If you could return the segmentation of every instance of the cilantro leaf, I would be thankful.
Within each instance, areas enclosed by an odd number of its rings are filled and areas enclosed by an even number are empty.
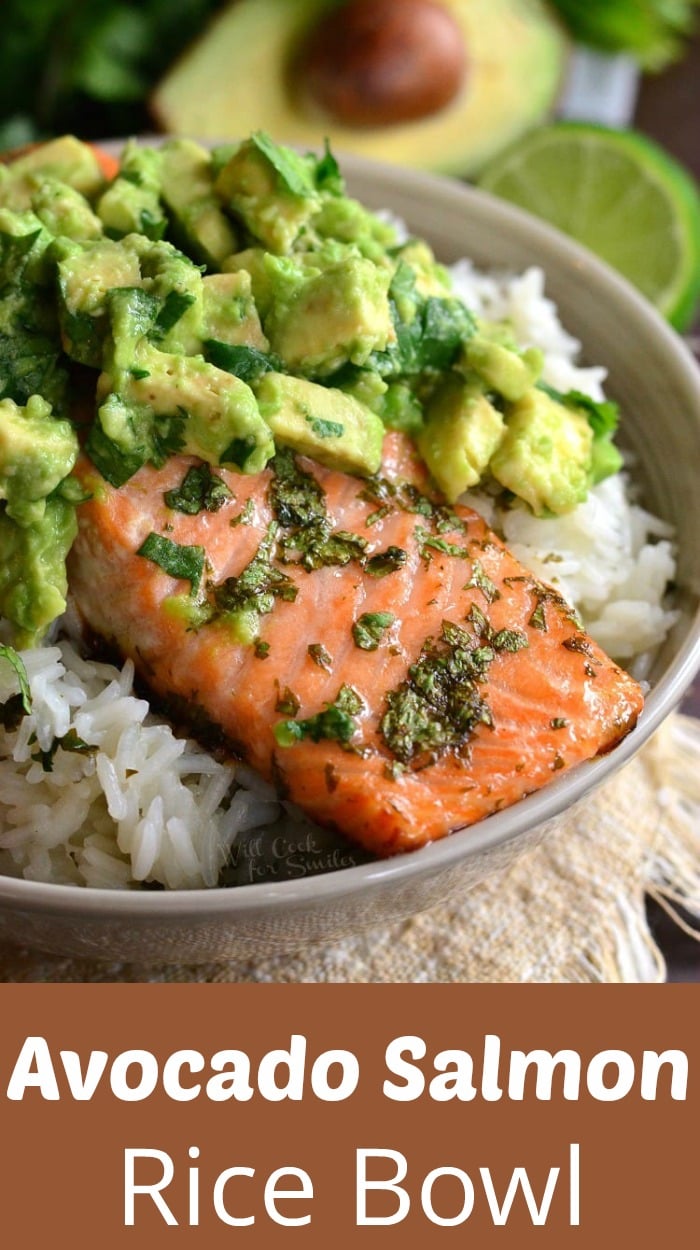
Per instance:
[[[336,196],[343,196],[345,189],[345,183],[336,160],[331,151],[328,137],[324,141],[324,155],[316,160],[315,173],[316,186],[318,190],[327,192]]]
[[[353,638],[357,647],[364,650],[371,651],[377,650],[387,631],[395,621],[395,616],[389,612],[363,613],[353,625],[352,630]]]
[[[21,704],[24,714],[30,714],[32,706],[32,697],[26,668],[20,655],[14,648],[8,645],[0,644],[0,659],[4,659],[14,670],[19,683]]]
[[[204,547],[180,545],[167,538],[151,532],[136,553],[156,564],[171,576],[191,582],[191,594],[195,594],[199,588],[204,568],[205,554]]]
[[[198,515],[201,511],[218,512],[225,503],[234,497],[222,478],[212,474],[209,464],[204,463],[189,468],[180,486],[164,493],[164,499],[168,507],[188,515]]]
[[[237,344],[229,344],[216,339],[206,339],[203,345],[206,360],[216,367],[237,377],[247,383],[254,381],[263,374],[270,371],[278,371],[281,363],[274,357],[249,346]]]
[[[310,196],[314,190],[310,168],[303,158],[289,148],[275,143],[265,131],[257,131],[251,137],[251,141],[273,167],[287,191],[293,195],[303,198]]]
[[[354,718],[363,710],[364,704],[352,687],[343,684],[334,702],[325,706],[325,710],[301,721],[289,720],[278,722],[274,730],[275,739],[280,747],[289,747],[304,739],[309,739],[314,742],[325,740],[334,740],[345,746],[349,743],[358,728]]]

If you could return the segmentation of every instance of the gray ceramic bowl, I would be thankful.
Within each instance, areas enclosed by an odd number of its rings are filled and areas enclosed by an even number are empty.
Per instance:
[[[609,368],[609,393],[622,404],[625,442],[635,451],[646,505],[676,526],[679,551],[679,621],[658,658],[652,677],[653,687],[638,727],[611,754],[578,768],[516,806],[417,852],[295,882],[252,885],[239,889],[164,893],[108,892],[0,878],[0,938],[63,954],[98,956],[112,960],[204,962],[294,949],[400,919],[462,892],[511,861],[555,826],[562,812],[579,802],[632,756],[677,703],[700,663],[700,373],[678,338],[629,285],[585,251],[521,211],[458,183],[349,157],[342,162],[352,192],[372,207],[389,206],[406,220],[412,232],[429,239],[440,259],[449,262],[468,254],[481,266],[520,269],[535,263],[546,269],[548,291],[558,304],[564,324],[585,344],[585,359]]]

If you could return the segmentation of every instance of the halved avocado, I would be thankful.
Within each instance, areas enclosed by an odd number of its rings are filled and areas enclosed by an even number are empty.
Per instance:
[[[237,137],[262,128],[279,140],[314,147],[325,134],[338,149],[415,167],[465,175],[476,173],[495,154],[545,117],[555,101],[567,55],[566,37],[544,0],[443,0],[464,38],[467,71],[462,89],[452,101],[435,114],[416,120],[376,127],[340,125],[305,99],[299,63],[305,44],[321,17],[339,4],[336,0],[240,0],[219,16],[160,83],[152,100],[152,113],[163,130],[215,139]]]

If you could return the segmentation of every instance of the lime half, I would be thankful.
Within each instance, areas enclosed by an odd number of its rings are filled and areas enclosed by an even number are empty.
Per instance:
[[[679,331],[688,328],[700,296],[700,197],[696,183],[686,170],[654,143],[635,132],[613,130],[584,123],[562,122],[536,129],[490,164],[479,179],[479,186],[537,215],[583,244],[630,280]]]

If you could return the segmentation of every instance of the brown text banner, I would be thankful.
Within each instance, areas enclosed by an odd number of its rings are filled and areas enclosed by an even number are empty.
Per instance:
[[[3,1126],[1,1176],[4,1244],[40,1246],[48,1239],[87,1248],[183,1246],[312,1247],[379,1246],[552,1247],[656,1246],[678,1234],[683,1238],[696,1221],[700,986],[661,987],[94,985],[10,985],[1,987],[0,1088]]]

